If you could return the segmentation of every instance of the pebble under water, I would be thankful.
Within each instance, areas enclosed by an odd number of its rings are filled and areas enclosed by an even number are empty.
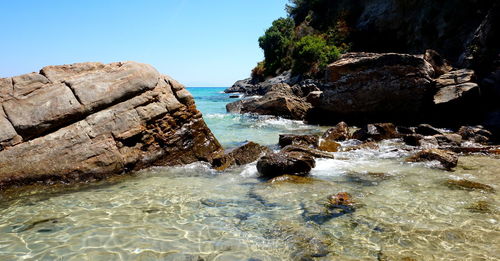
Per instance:
[[[258,179],[255,163],[221,172],[211,170],[206,164],[197,163],[182,167],[168,168],[153,168],[103,182],[76,187],[32,190],[13,198],[0,199],[0,260],[296,260],[499,260],[500,256],[499,195],[496,191],[466,190],[449,186],[446,180],[464,178],[499,188],[500,157],[478,155],[460,157],[459,164],[455,171],[449,172],[435,168],[434,163],[407,163],[403,160],[410,155],[400,140],[386,140],[378,148],[335,153],[336,159],[319,159],[310,179],[300,183],[286,182],[268,183]],[[326,128],[306,125],[299,122],[264,116],[233,115],[225,113],[224,105],[230,101],[227,94],[220,93],[224,88],[190,88],[210,128],[225,147],[233,147],[248,139],[271,147],[277,143],[279,133],[320,133]],[[349,192],[356,204],[355,211],[333,210],[325,206],[328,196],[340,192]]]

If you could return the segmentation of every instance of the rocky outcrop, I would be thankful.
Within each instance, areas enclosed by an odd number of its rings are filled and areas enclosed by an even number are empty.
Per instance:
[[[351,135],[349,130],[349,126],[344,122],[340,122],[335,126],[329,129],[322,135],[322,139],[332,141],[344,141],[350,139]]]
[[[193,98],[185,88],[170,77],[160,74],[151,66],[133,62],[110,63],[112,64],[88,63],[45,67],[38,73],[33,73],[0,80],[0,86],[0,187],[42,181],[75,181],[101,177],[130,170],[135,170],[154,165],[172,165],[183,164],[199,161],[211,161],[214,155],[221,153],[222,148],[204,122],[200,112],[196,109]]]
[[[371,122],[379,120],[390,121],[410,118],[419,114],[426,106],[426,99],[433,88],[432,79],[434,72],[432,66],[421,57],[413,55],[389,53],[378,54],[374,53],[349,53],[342,56],[339,60],[328,66],[325,79],[327,83],[321,88],[323,92],[317,102],[313,106],[313,111],[309,114],[310,121],[319,122],[337,122],[342,119],[346,119],[364,122]]]
[[[250,113],[279,116],[291,119],[303,119],[311,106],[304,98],[301,98],[294,95],[291,87],[285,83],[280,83],[271,86],[266,91],[264,96],[240,100],[226,105],[227,111],[231,113]]]
[[[418,152],[417,154],[416,154],[412,156],[407,159],[408,162],[412,162],[435,161],[439,161],[445,169],[450,170],[455,167],[457,166],[458,161],[458,157],[455,153],[438,149],[429,149]]]

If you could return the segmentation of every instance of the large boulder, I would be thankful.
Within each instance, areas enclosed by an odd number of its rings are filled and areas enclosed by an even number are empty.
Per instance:
[[[44,67],[39,73],[33,73],[0,80],[0,106],[4,109],[0,114],[0,188],[18,184],[25,184],[40,181],[74,181],[97,178],[130,170],[135,170],[154,165],[173,165],[191,163],[197,161],[211,161],[214,156],[222,152],[222,148],[204,122],[201,114],[195,107],[193,97],[182,85],[169,77],[160,74],[151,66],[133,62],[121,62],[112,64],[88,63]]]
[[[379,120],[406,119],[420,113],[425,106],[425,100],[433,86],[431,77],[434,73],[432,66],[421,57],[414,55],[390,53],[349,53],[344,55],[337,61],[329,65],[326,70],[326,79],[327,85],[323,86],[319,101],[315,104],[314,111],[310,116],[310,121],[327,122],[332,122],[347,118],[353,120],[366,121],[364,122]]]

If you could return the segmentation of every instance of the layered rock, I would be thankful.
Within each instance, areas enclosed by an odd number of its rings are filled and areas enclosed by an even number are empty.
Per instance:
[[[349,53],[344,55],[339,60],[328,66],[325,79],[327,84],[323,86],[321,95],[318,101],[313,105],[314,111],[310,116],[312,121],[325,122],[336,122],[342,119],[347,119],[367,122],[381,120],[389,120],[409,118],[419,114],[426,106],[426,99],[433,87],[432,80],[434,73],[432,66],[421,57],[412,55],[389,53],[378,54],[374,53]]]
[[[1,104],[0,121],[0,188],[16,184],[22,184],[44,180],[56,180],[70,181],[101,177],[134,169],[139,169],[153,165],[172,165],[183,164],[199,161],[211,161],[214,155],[221,153],[222,148],[204,122],[200,113],[195,107],[193,98],[185,88],[170,77],[160,74],[151,66],[133,62],[107,64],[95,63],[82,63],[69,65],[44,67],[40,72],[0,80],[0,100]]]

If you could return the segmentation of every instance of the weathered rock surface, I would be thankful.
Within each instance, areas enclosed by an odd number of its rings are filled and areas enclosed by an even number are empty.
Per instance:
[[[287,83],[280,83],[271,86],[266,92],[264,96],[260,97],[240,100],[226,105],[227,111],[233,113],[252,113],[264,115],[272,115],[292,119],[303,119],[308,111],[311,107],[310,103],[306,102],[305,99],[297,97],[293,94],[292,89]]]
[[[349,131],[349,127],[345,122],[341,122],[334,126],[335,127],[329,129],[322,135],[322,139],[332,141],[343,141],[348,140],[351,136]]]
[[[279,144],[282,148],[283,147],[290,145],[300,145],[308,147],[317,148],[319,143],[319,136],[317,135],[307,135],[285,134],[280,134],[279,137]]]
[[[196,110],[193,98],[183,86],[167,76],[161,75],[151,66],[133,62],[110,63],[112,64],[88,63],[45,67],[40,72],[4,79],[0,81],[0,138],[0,187],[39,181],[74,181],[100,177],[155,165],[173,165],[189,163],[197,161],[211,161],[214,155],[221,153],[222,148],[204,122],[200,112]]]
[[[311,169],[315,167],[315,162],[314,158],[304,153],[296,152],[289,152],[285,153],[271,153],[264,156],[257,162],[257,169],[261,176],[265,178],[273,178],[287,174],[292,175],[304,176],[308,174]]]
[[[488,142],[491,138],[492,137],[492,133],[481,126],[463,126],[459,129],[458,133],[463,139],[472,141],[480,143],[484,143]]]
[[[327,158],[334,159],[334,155],[326,152],[324,151],[309,147],[297,145],[288,145],[281,150],[281,152],[287,153],[288,152],[298,152],[306,154],[315,158]]]
[[[429,150],[425,150],[421,151],[407,159],[408,162],[412,162],[433,161],[438,161],[442,164],[445,169],[450,170],[455,167],[457,166],[458,161],[458,157],[455,153],[438,149],[427,149]]]
[[[251,163],[257,160],[262,156],[267,153],[271,152],[269,148],[265,147],[253,142],[246,142],[246,143],[238,147],[228,151],[224,154],[217,155],[212,162],[212,166],[217,170],[224,170],[233,165],[243,165]]]
[[[467,98],[466,96],[479,96],[480,93],[478,83],[473,82],[474,78],[474,71],[467,69],[462,69],[460,70],[452,71],[442,75],[435,80],[438,90],[434,97],[434,103],[438,105],[449,102]]]
[[[363,141],[371,140],[375,141],[379,141],[384,139],[388,139],[399,138],[400,134],[398,133],[394,124],[390,123],[375,123],[373,124],[369,124],[360,129],[353,133],[352,138],[357,139]]]
[[[318,103],[314,108],[315,112],[312,116],[314,121],[333,121],[341,118],[356,119],[372,121],[383,118],[384,120],[399,119],[417,114],[424,109],[426,97],[432,89],[432,76],[434,72],[432,66],[421,57],[413,55],[389,53],[349,53],[344,55],[337,61],[328,66],[325,80],[329,83],[322,88],[323,92]]]

